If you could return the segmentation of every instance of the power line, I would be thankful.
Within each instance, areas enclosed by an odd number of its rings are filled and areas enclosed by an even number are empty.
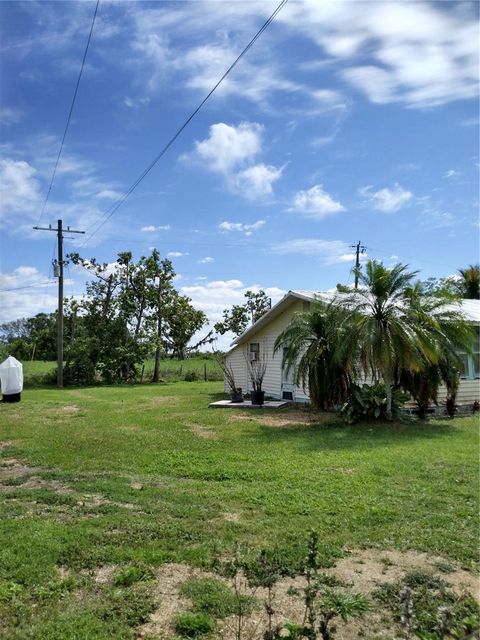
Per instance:
[[[80,70],[76,84],[66,124],[60,146],[54,167],[48,190],[46,196],[40,215],[37,222],[37,227],[45,211],[53,185],[64,144],[69,127],[73,110],[75,104],[80,82],[83,72],[88,51],[96,18],[100,0],[97,0],[88,38],[87,41],[83,57]]]
[[[191,121],[201,109],[219,86],[267,28],[288,1],[289,0],[282,0],[275,10],[262,26],[235,60],[229,67],[209,92],[186,120],[142,173],[138,177],[130,187],[105,213],[100,219],[100,224],[85,240],[80,246],[84,246],[104,225],[127,199],[174,143]],[[96,223],[90,226],[91,229]]]
[[[31,288],[46,285],[52,284],[55,280],[50,280],[48,281],[40,282],[22,286],[5,289],[0,289],[0,293],[14,291]]]

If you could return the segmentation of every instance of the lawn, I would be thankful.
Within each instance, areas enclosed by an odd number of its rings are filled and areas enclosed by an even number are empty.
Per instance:
[[[27,389],[19,405],[0,405],[0,504],[0,598],[1,638],[63,639],[128,638],[148,616],[152,603],[148,578],[132,586],[98,582],[91,577],[103,566],[141,567],[147,577],[161,565],[174,562],[209,568],[216,557],[229,557],[237,547],[252,553],[266,547],[286,569],[298,567],[305,556],[305,540],[311,528],[319,533],[321,558],[326,566],[345,554],[345,550],[367,547],[428,552],[469,570],[476,570],[478,538],[478,421],[471,417],[414,424],[344,426],[333,417],[317,417],[308,411],[254,412],[207,409],[208,402],[221,396],[221,382],[179,383],[61,390]]]
[[[206,375],[208,381],[218,381],[223,379],[223,374],[219,365],[214,358],[198,356],[182,360],[167,358],[160,361],[160,372],[161,378],[166,381],[176,381],[188,379],[204,379]],[[56,379],[56,362],[50,361],[23,361],[23,370],[26,389],[38,386],[53,385]],[[154,369],[154,359],[147,359],[143,367],[138,367],[138,377],[140,381],[143,369],[143,382],[151,381]]]

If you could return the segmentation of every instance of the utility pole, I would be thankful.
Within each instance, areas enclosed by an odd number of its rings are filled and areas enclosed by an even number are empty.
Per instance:
[[[64,278],[63,269],[64,265],[63,254],[63,222],[61,219],[57,221],[57,228],[53,228],[51,224],[49,227],[32,227],[36,230],[52,231],[57,233],[58,259],[57,265],[59,271],[55,270],[55,276],[58,277],[58,298],[57,321],[57,384],[58,388],[63,388],[63,329],[64,319],[63,314]],[[65,229],[69,233],[84,234],[84,231],[73,230],[68,227]]]
[[[355,245],[351,245],[351,248],[355,248],[356,250],[356,259],[354,271],[355,275],[355,286],[354,284],[355,289],[358,289],[359,272],[360,266],[360,254],[364,254],[366,249],[366,247],[361,245],[361,241],[357,241],[359,242]]]

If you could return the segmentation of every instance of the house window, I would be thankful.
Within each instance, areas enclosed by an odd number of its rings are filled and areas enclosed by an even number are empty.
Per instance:
[[[258,343],[250,343],[249,348],[250,361],[259,360],[260,350],[260,344]]]
[[[476,340],[471,354],[459,353],[462,361],[461,364],[460,377],[463,379],[480,379],[480,329],[476,327]]]
[[[473,349],[473,377],[478,379],[480,376],[480,328],[476,326],[476,338],[475,343]]]
[[[303,301],[303,306],[302,304],[303,310],[303,312],[309,312],[310,310],[310,302],[308,301]]]

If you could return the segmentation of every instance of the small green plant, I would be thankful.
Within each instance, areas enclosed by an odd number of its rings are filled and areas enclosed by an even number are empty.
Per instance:
[[[459,597],[445,588],[446,583],[440,579],[420,571],[416,571],[407,575],[403,581],[395,584],[390,583],[382,584],[373,594],[376,599],[384,603],[394,614],[395,619],[401,624],[407,638],[416,637],[426,640],[440,640],[444,638],[465,638],[480,628],[480,608],[471,595],[465,594]]]
[[[117,586],[127,587],[137,582],[150,580],[154,575],[150,568],[142,564],[138,564],[123,568],[116,577],[113,584]]]
[[[215,627],[215,622],[208,614],[204,613],[186,612],[176,616],[174,624],[176,633],[185,638],[201,638],[201,637],[211,633]]]
[[[341,414],[346,420],[350,424],[366,420],[387,420],[387,399],[385,390],[385,386],[381,383],[377,383],[373,385],[363,384],[362,386],[352,385],[347,400],[341,409]],[[392,397],[392,417],[398,417],[400,412],[400,408],[408,398],[408,395],[398,390],[394,390]]]
[[[237,615],[240,611],[244,614],[249,614],[255,603],[254,599],[246,595],[234,593],[228,586],[219,580],[214,578],[193,578],[183,583],[180,589],[180,593],[190,599],[192,603],[192,610],[196,613],[204,613],[210,615],[215,618],[225,618],[232,615]]]
[[[422,571],[419,570],[408,573],[405,577],[404,580],[405,585],[411,588],[422,587],[429,589],[441,589],[448,586],[448,583],[438,577]]]
[[[196,372],[194,371],[187,371],[184,376],[184,381],[189,382],[193,382],[197,380],[198,380],[198,376]]]

